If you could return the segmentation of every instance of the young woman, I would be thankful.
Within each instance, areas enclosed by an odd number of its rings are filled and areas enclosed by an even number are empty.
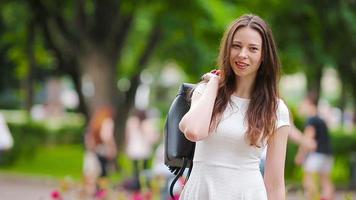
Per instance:
[[[114,112],[112,108],[108,106],[102,106],[97,109],[94,114],[90,122],[87,135],[85,137],[86,146],[88,150],[93,150],[95,153],[99,161],[101,170],[100,177],[107,177],[108,173],[107,169],[110,163],[113,162],[116,157],[117,151],[116,144],[114,138]]]
[[[116,144],[114,138],[114,113],[113,109],[109,106],[102,106],[96,109],[88,125],[86,134],[85,135],[85,140],[86,152],[84,160],[84,188],[86,195],[94,195],[97,191],[98,178],[102,179],[108,176],[108,170],[110,166],[115,166],[115,161],[117,154],[117,149]],[[98,166],[95,164],[98,162]]]
[[[126,137],[126,152],[128,156],[133,162],[133,173],[134,181],[133,185],[130,189],[134,190],[138,190],[142,189],[140,182],[140,173],[144,170],[149,170],[149,160],[153,154],[154,144],[158,141],[159,137],[155,130],[154,125],[147,115],[147,111],[135,109],[132,116],[129,117],[126,124],[126,129],[125,133]],[[149,182],[147,179],[146,186],[149,187]]]
[[[219,70],[202,76],[206,80],[199,84],[193,93],[191,107],[179,124],[182,131],[189,140],[196,142],[192,173],[181,194],[181,200],[235,200],[239,199],[250,200],[285,200],[284,167],[289,126],[289,112],[283,101],[279,98],[277,85],[279,77],[280,65],[272,32],[266,22],[256,15],[243,15],[232,23],[226,31],[221,43],[218,61]],[[259,170],[260,155],[267,144],[268,144],[264,181]]]

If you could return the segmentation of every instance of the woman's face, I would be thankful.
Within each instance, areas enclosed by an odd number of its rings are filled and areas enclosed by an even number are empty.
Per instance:
[[[237,30],[234,35],[233,38],[230,51],[230,64],[236,76],[241,78],[250,77],[254,79],[256,75],[261,63],[262,49],[262,39],[259,33],[255,30],[248,27],[244,27]]]

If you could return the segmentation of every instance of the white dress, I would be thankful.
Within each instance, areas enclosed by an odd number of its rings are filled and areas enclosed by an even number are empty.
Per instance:
[[[246,122],[244,122],[245,115],[249,104],[249,99],[245,99],[235,96],[231,96],[231,102],[224,111],[222,119],[215,132],[211,133],[209,137],[196,143],[195,153],[193,163],[193,167],[191,175],[184,188],[180,196],[180,200],[267,200],[267,196],[263,178],[260,172],[259,167],[260,158],[265,147],[265,143],[262,148],[251,146],[246,142],[245,133],[247,129]],[[289,112],[284,102],[280,99],[277,114],[278,119],[277,128],[282,126],[289,125]],[[207,85],[200,84],[194,92],[202,93]]]

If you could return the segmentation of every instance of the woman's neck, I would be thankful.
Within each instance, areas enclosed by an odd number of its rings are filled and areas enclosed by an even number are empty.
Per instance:
[[[244,79],[240,77],[237,77],[236,82],[236,88],[233,94],[235,96],[237,96],[243,98],[250,98],[251,96],[252,90],[255,82],[254,79]]]

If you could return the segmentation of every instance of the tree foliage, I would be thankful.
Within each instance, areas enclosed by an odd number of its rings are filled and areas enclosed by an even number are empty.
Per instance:
[[[119,114],[117,122],[119,126],[117,140],[122,140],[123,127],[129,110],[133,105],[134,96],[140,81],[139,75],[152,62],[162,65],[168,61],[173,61],[181,67],[191,81],[195,81],[205,72],[215,67],[221,37],[228,24],[234,19],[244,13],[255,13],[266,19],[272,27],[277,42],[285,73],[305,72],[308,82],[308,90],[315,90],[319,92],[321,75],[325,66],[334,66],[341,76],[344,88],[352,91],[355,103],[356,91],[352,84],[356,76],[355,45],[355,2],[347,0],[335,1],[303,1],[289,0],[285,1],[267,0],[244,1],[218,0],[202,1],[174,0],[170,1],[158,0],[154,1],[140,0],[136,1],[92,0],[63,1],[59,0],[48,1],[42,0],[17,1],[1,1],[0,40],[1,86],[14,86],[22,80],[18,86],[29,92],[35,83],[51,74],[70,76],[73,81],[80,100],[79,111],[88,114],[101,105],[106,104],[114,106]],[[89,77],[95,88],[94,96],[85,96],[82,90],[82,79]],[[131,87],[126,91],[122,91],[117,88],[117,81],[123,78],[129,79]],[[27,92],[28,102],[31,103],[31,93]]]

